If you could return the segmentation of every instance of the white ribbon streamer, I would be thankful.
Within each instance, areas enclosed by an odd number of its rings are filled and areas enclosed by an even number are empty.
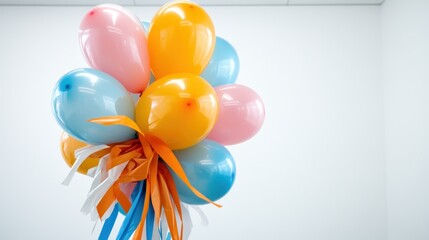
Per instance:
[[[165,215],[164,210],[162,210],[160,224],[160,231],[161,229],[160,233],[161,239],[165,240],[166,238],[167,240],[167,234],[169,233],[169,229],[167,220]]]
[[[97,220],[99,219],[95,220],[91,233],[92,234],[94,234],[94,232],[97,226],[99,221]]]
[[[96,173],[97,167],[93,167],[93,168],[88,169],[87,174],[87,176],[94,178],[94,177]]]
[[[193,205],[188,205],[197,212],[200,217],[201,223],[202,225],[206,227],[209,224],[208,219],[204,212],[202,211],[200,207]]]
[[[177,212],[176,211],[177,226],[180,232],[180,224],[183,224],[184,230],[183,234],[183,238],[184,240],[188,240],[190,236],[193,226],[189,210],[189,205],[181,203],[182,213],[183,222],[180,222],[180,218]],[[166,240],[169,232],[169,228],[166,216],[164,210],[162,210],[159,229],[158,230],[159,234],[154,234],[154,237],[157,236],[159,240]]]
[[[91,189],[85,202],[81,210],[83,213],[88,214],[93,210],[104,195],[119,177],[126,166],[127,166],[128,162],[126,162],[112,168],[108,171],[106,179],[99,181],[103,176],[103,169],[105,168],[100,168],[100,172],[96,173]]]
[[[88,170],[87,175],[93,177],[93,180],[86,200],[82,207],[81,211],[85,214],[91,214],[91,220],[95,221],[94,230],[98,222],[101,220],[101,222],[105,221],[111,214],[117,201],[115,201],[101,218],[98,215],[96,207],[99,202],[105,194],[120,176],[122,172],[128,164],[128,161],[117,166],[106,172],[106,164],[111,154],[107,154],[100,158],[98,166]],[[185,204],[181,203],[183,222],[177,221],[179,230],[182,223],[184,227],[184,232],[183,239],[188,240],[190,236],[193,226],[192,220],[190,214],[190,207],[199,215],[202,226],[208,226],[208,219],[204,212],[198,206]],[[76,150],[75,152],[76,160],[71,169],[68,175],[65,179],[62,184],[69,185],[77,170],[90,155],[101,150],[110,147],[106,145],[98,145],[96,146],[87,146]],[[168,223],[164,211],[162,210],[159,228],[154,224],[153,240],[166,240],[169,232]],[[128,190],[134,188],[135,183],[125,184],[126,185],[121,186],[121,189]],[[176,218],[179,219],[176,211]],[[145,239],[145,233],[142,238]]]
[[[69,185],[73,177],[86,158],[87,158],[92,154],[101,150],[110,147],[106,145],[97,145],[95,146],[86,146],[75,151],[76,160],[73,165],[68,175],[61,184],[65,185]]]
[[[193,225],[189,210],[189,206],[186,204],[181,203],[182,213],[184,228],[184,237],[183,235],[184,240],[188,240],[190,236],[193,226]]]
[[[153,229],[152,239],[150,240],[162,240],[158,230],[158,228],[157,224],[154,224]]]
[[[94,178],[89,191],[88,195],[103,181],[107,178],[107,174],[105,174],[106,171],[106,163],[109,157],[110,157],[110,153],[102,157],[99,161],[99,163],[94,174]],[[104,174],[102,174],[103,172]]]

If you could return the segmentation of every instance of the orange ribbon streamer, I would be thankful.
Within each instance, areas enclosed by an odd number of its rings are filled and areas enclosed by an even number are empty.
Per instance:
[[[146,191],[141,220],[134,234],[133,239],[141,239],[142,233],[149,207],[149,201],[151,201],[154,211],[156,225],[158,228],[162,211],[163,209],[167,220],[168,225],[173,240],[181,240],[183,236],[182,210],[178,193],[173,178],[166,165],[168,165],[196,196],[218,207],[222,206],[213,202],[192,186],[178,160],[170,148],[161,140],[153,136],[143,133],[134,121],[125,116],[110,116],[90,120],[90,122],[98,123],[104,125],[122,125],[135,130],[139,133],[138,138],[122,143],[111,146],[110,156],[107,162],[107,170],[111,169],[123,163],[128,162],[121,175],[106,193],[97,205],[97,210],[100,217],[104,215],[111,205],[117,200],[127,213],[131,206],[130,200],[121,190],[119,184],[129,182],[146,180]],[[181,223],[180,232],[177,225],[176,212],[177,211]],[[165,164],[158,161],[159,156],[163,159]]]

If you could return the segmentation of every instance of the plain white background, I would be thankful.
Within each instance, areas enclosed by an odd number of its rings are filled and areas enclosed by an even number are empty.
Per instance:
[[[265,124],[257,136],[249,141],[229,148],[237,163],[237,180],[231,192],[219,202],[225,206],[221,209],[211,206],[204,207],[210,223],[208,227],[202,227],[196,217],[191,239],[247,239],[336,240],[429,239],[428,179],[429,101],[428,63],[429,57],[429,5],[427,1],[387,0],[383,6],[239,7],[205,7],[215,24],[217,35],[224,37],[234,45],[240,56],[241,71],[237,82],[249,86],[258,91],[265,103],[267,114]],[[59,153],[60,128],[55,122],[50,105],[53,86],[62,75],[73,69],[87,66],[78,46],[77,31],[81,19],[90,7],[0,7],[0,129],[1,169],[0,180],[2,215],[0,222],[0,239],[96,239],[97,234],[91,235],[92,225],[88,217],[79,212],[91,182],[90,177],[76,176],[69,188],[59,184],[69,171]],[[143,20],[150,20],[158,8],[151,7],[131,7],[132,11]]]
[[[383,66],[383,80],[385,104],[385,133],[387,186],[388,226],[389,240],[418,239],[429,239],[429,142],[429,13],[429,1],[421,0],[407,1],[401,0],[397,1],[387,0],[382,8]]]

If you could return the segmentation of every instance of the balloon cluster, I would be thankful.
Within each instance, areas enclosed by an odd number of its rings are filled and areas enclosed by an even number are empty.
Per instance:
[[[243,142],[256,134],[264,121],[264,108],[261,99],[252,89],[235,83],[239,69],[238,55],[229,42],[216,36],[212,21],[206,12],[197,4],[187,1],[176,1],[164,5],[156,14],[150,24],[142,22],[130,12],[117,5],[105,4],[94,7],[83,17],[79,32],[80,45],[85,58],[91,68],[76,69],[64,75],[55,86],[52,99],[53,110],[57,121],[64,131],[61,141],[61,151],[68,165],[72,168],[64,183],[68,184],[76,171],[94,178],[88,197],[82,209],[84,213],[91,213],[104,223],[99,239],[108,239],[119,211],[126,216],[118,234],[117,239],[140,238],[155,239],[187,239],[189,227],[182,227],[187,223],[188,209],[187,204],[196,205],[210,203],[221,206],[213,202],[224,196],[231,188],[235,178],[235,164],[230,152],[223,146]],[[132,98],[139,94],[137,104]]]

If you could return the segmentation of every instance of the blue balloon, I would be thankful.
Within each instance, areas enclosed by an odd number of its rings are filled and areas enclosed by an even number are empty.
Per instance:
[[[215,201],[223,197],[231,188],[235,180],[236,170],[234,159],[228,150],[220,144],[210,140],[204,140],[198,144],[186,149],[173,151],[174,152],[192,185],[210,200]],[[170,169],[174,179],[181,201],[190,204],[199,205],[208,203],[195,195],[174,172]]]
[[[150,27],[150,23],[145,21],[141,21],[141,23],[143,27],[146,34],[147,35],[148,35],[149,27]]]
[[[88,122],[88,120],[99,117],[125,115],[134,120],[134,104],[132,99],[124,87],[115,79],[106,73],[93,69],[76,69],[66,74],[59,80],[54,89],[52,100],[53,111],[57,121],[64,130],[73,137],[89,144],[107,144],[125,141],[136,137],[135,131],[129,128],[121,126],[103,126],[99,124]]]
[[[216,43],[213,55],[209,63],[205,69],[201,76],[208,81],[211,85],[215,87],[221,85],[230,84],[235,83],[239,72],[239,61],[238,54],[230,43],[220,37],[216,37]]]
[[[146,34],[146,36],[148,35],[150,26],[150,23],[145,21],[141,21],[141,23]],[[155,77],[154,76],[152,73],[152,71],[150,75],[149,85],[153,83],[155,81]]]

